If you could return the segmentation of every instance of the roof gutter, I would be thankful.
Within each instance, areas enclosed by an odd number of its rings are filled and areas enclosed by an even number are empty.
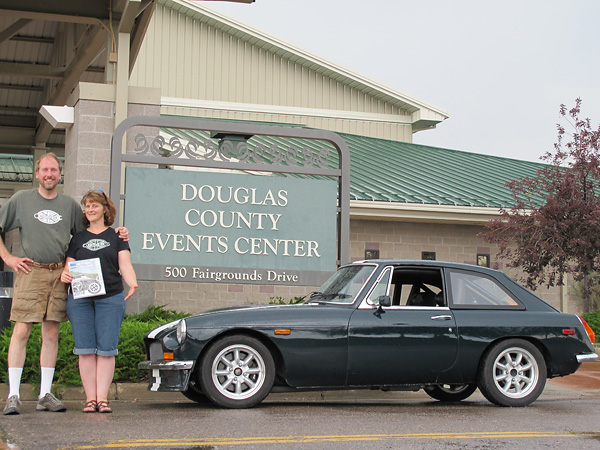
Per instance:
[[[377,220],[411,222],[422,222],[473,225],[484,225],[491,220],[501,218],[499,208],[487,207],[458,206],[408,203],[369,201],[350,200],[350,220]]]

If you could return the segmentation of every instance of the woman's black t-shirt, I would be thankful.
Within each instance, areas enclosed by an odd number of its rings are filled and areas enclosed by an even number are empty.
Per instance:
[[[66,256],[70,257],[76,260],[82,260],[94,258],[100,258],[102,273],[105,285],[106,294],[94,298],[103,298],[113,296],[123,291],[123,282],[119,270],[118,253],[123,250],[130,250],[128,243],[122,240],[118,235],[113,228],[110,227],[100,234],[94,234],[86,230],[75,234],[72,238],[67,251]]]

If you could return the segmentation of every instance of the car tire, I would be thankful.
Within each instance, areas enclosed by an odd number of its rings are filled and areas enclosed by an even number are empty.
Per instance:
[[[438,385],[425,387],[425,392],[431,397],[442,402],[459,402],[471,396],[477,388],[477,384],[473,383],[472,384],[452,385]]]
[[[241,335],[232,335],[219,340],[210,346],[202,359],[200,369],[200,379],[203,393],[214,403],[224,408],[250,408],[258,404],[269,394],[275,378],[275,366],[273,358],[267,347],[258,340],[249,336]]]
[[[538,348],[530,342],[520,339],[509,339],[497,343],[490,348],[482,359],[479,370],[478,386],[483,395],[491,402],[497,405],[511,407],[521,407],[529,405],[540,396],[545,386],[547,377],[546,364],[542,354]]]

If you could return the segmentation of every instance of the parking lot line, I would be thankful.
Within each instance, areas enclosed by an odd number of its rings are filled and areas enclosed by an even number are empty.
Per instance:
[[[441,440],[472,439],[502,439],[513,438],[517,439],[530,438],[574,438],[591,437],[600,438],[600,433],[582,433],[531,431],[509,431],[503,432],[491,431],[489,432],[423,433],[391,434],[329,435],[303,436],[276,436],[227,438],[183,439],[146,439],[116,440],[103,443],[90,443],[85,445],[72,447],[65,447],[61,450],[85,450],[111,448],[153,448],[203,446],[232,446],[241,445],[317,443],[324,442],[378,441],[393,440]]]

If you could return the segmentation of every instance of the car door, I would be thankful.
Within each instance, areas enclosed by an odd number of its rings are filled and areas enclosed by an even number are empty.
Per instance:
[[[390,268],[382,273],[377,283],[351,316],[349,324],[347,384],[351,386],[435,383],[441,373],[450,369],[456,360],[458,345],[457,329],[453,313],[447,306],[441,269],[435,268]],[[376,307],[380,295],[387,295],[392,301],[392,306]],[[423,301],[425,292],[431,298]]]

